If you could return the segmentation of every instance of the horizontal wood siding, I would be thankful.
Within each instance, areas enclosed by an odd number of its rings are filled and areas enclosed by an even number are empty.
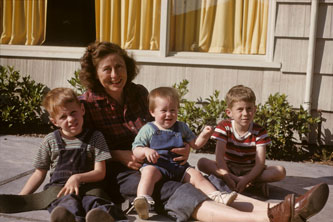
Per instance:
[[[288,101],[296,108],[303,104],[304,100],[310,20],[311,0],[277,0],[273,60],[277,63],[281,63],[281,69],[248,68],[244,67],[233,67],[172,64],[140,63],[140,73],[134,82],[142,84],[150,90],[159,86],[171,86],[185,79],[189,80],[189,90],[188,99],[195,100],[200,97],[207,98],[216,90],[220,90],[220,99],[224,97],[229,88],[237,84],[243,84],[253,88],[257,97],[257,103],[264,103],[270,94],[283,93],[287,95]],[[324,121],[322,127],[322,137],[327,144],[333,144],[333,22],[333,0],[319,1],[318,23],[313,88],[312,97],[313,101],[312,106],[313,110],[323,110]],[[12,65],[23,74],[29,74],[38,82],[44,83],[51,88],[70,85],[66,82],[73,76],[74,71],[80,68],[79,60],[41,59],[6,57],[0,56],[0,65]]]

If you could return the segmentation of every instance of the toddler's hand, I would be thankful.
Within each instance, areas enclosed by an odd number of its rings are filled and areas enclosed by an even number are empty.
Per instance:
[[[210,126],[205,126],[203,130],[203,132],[202,132],[205,137],[209,137],[213,134],[214,130],[214,127]]]
[[[160,156],[159,155],[156,150],[149,148],[144,148],[146,149],[145,152],[145,156],[148,162],[152,163],[156,163]]]

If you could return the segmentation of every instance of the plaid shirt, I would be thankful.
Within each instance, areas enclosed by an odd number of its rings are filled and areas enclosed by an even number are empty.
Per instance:
[[[148,110],[148,99],[147,101],[148,92],[146,88],[141,85],[137,85],[133,83],[127,84],[124,89],[124,106],[122,106],[114,99],[104,92],[94,92],[88,91],[79,97],[80,101],[85,105],[85,127],[97,130],[103,133],[110,150],[131,150],[134,139],[140,128],[146,123],[153,120]]]

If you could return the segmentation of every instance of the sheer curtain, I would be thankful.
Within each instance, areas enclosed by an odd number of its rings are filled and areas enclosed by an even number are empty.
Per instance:
[[[171,20],[170,43],[170,51],[194,51],[218,53],[253,54],[266,54],[266,49],[267,29],[269,0],[188,0],[182,1],[172,0]]]
[[[153,50],[159,50],[160,28],[160,21],[161,1],[159,0],[95,0],[96,28],[96,39],[100,41],[109,41],[118,44],[122,47],[128,49]]]
[[[0,0],[1,7],[2,11],[2,24],[0,42],[1,44],[40,45],[45,41],[46,8],[47,0]]]

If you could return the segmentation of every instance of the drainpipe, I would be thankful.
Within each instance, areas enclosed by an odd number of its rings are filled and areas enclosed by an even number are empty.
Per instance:
[[[308,54],[307,65],[306,76],[306,80],[305,95],[303,107],[310,115],[311,113],[311,106],[312,100],[311,98],[312,94],[314,69],[315,55],[316,40],[317,28],[318,10],[319,4],[319,0],[312,0],[311,3],[311,7],[310,28],[309,37]]]

